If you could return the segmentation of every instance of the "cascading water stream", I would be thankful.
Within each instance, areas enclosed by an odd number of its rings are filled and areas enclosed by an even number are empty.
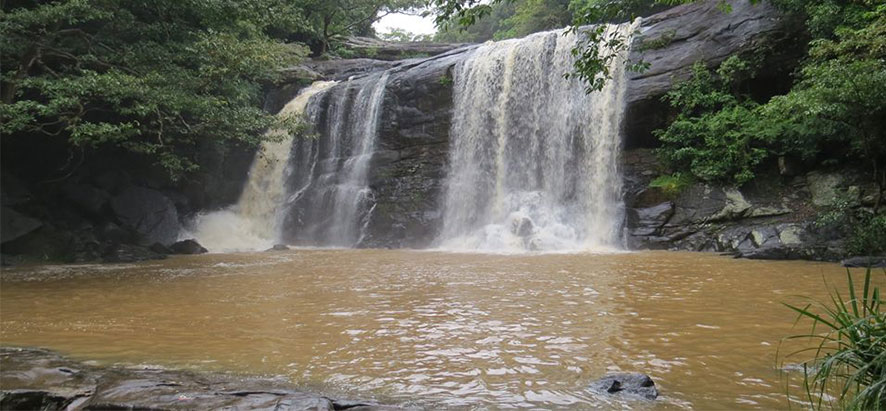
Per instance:
[[[308,108],[308,115],[321,137],[297,141],[294,146],[286,186],[294,188],[288,195],[284,205],[287,231],[283,239],[290,243],[319,246],[353,247],[359,244],[365,235],[365,228],[375,205],[374,195],[369,186],[370,167],[375,148],[385,91],[390,73],[386,71],[341,84],[327,92],[323,98]]]
[[[265,249],[275,244],[279,238],[279,206],[282,202],[285,189],[284,176],[293,143],[293,136],[278,130],[269,131],[276,139],[263,143],[256,155],[250,170],[246,184],[237,203],[233,206],[223,210],[198,215],[193,223],[193,232],[187,234],[198,239],[200,243],[212,251],[236,251]],[[317,82],[304,89],[280,110],[279,116],[297,116],[302,115],[312,98],[319,93],[333,86],[336,82]]]
[[[572,49],[581,41],[580,34],[554,31],[535,34],[525,38],[484,44],[455,68],[453,120],[450,136],[450,165],[445,185],[443,226],[437,244],[442,249],[491,251],[498,252],[588,250],[614,249],[619,246],[623,208],[620,202],[621,183],[617,163],[620,145],[619,132],[623,108],[625,57],[619,54],[611,66],[612,78],[601,91],[586,94],[580,80],[563,77],[573,69]],[[628,37],[633,30],[630,25],[609,25],[606,33]]]

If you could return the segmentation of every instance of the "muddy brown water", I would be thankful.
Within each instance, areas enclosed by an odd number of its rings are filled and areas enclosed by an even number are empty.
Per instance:
[[[830,263],[750,261],[699,253],[649,252],[598,255],[590,254],[499,255],[383,250],[295,250],[281,253],[221,254],[172,258],[162,261],[120,265],[33,266],[4,269],[0,281],[0,345],[48,347],[77,359],[105,364],[146,364],[177,368],[284,376],[306,389],[342,396],[429,407],[497,408],[524,407],[549,408],[635,407],[661,409],[788,408],[787,390],[800,397],[799,372],[784,372],[775,355],[800,348],[799,341],[778,348],[783,337],[805,331],[806,327],[792,328],[795,317],[782,303],[802,301],[796,295],[825,297],[824,281],[844,287],[846,270]],[[612,402],[583,390],[589,381],[610,371],[639,371],[651,374],[663,395],[653,404]]]

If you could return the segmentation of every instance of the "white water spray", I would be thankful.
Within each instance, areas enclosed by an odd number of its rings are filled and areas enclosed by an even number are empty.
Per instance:
[[[476,49],[468,59],[457,66],[454,73],[454,104],[450,146],[450,169],[445,183],[444,218],[438,246],[444,249],[492,251],[496,252],[601,250],[618,248],[623,211],[620,200],[621,182],[617,166],[620,144],[619,132],[623,108],[625,58],[622,54],[613,59],[611,68],[612,78],[601,91],[586,94],[581,81],[563,77],[573,70],[574,57],[571,52],[580,40],[580,34],[555,31],[535,34],[522,39],[488,43]],[[629,25],[609,25],[607,35],[616,34],[627,37],[634,29]]]

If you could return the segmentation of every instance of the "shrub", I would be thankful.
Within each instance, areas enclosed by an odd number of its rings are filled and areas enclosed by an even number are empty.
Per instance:
[[[826,406],[839,405],[848,409],[886,409],[886,315],[882,311],[882,301],[879,287],[872,285],[872,275],[870,267],[865,273],[862,293],[857,295],[851,273],[847,270],[849,300],[844,300],[837,289],[830,292],[830,302],[811,300],[803,307],[785,304],[789,308],[798,313],[797,322],[803,319],[812,320],[811,332],[788,337],[788,339],[812,339],[818,341],[817,346],[792,353],[787,357],[806,352],[814,352],[814,359],[804,364],[805,390],[811,405],[815,408],[821,408],[826,398],[833,396],[839,403]]]

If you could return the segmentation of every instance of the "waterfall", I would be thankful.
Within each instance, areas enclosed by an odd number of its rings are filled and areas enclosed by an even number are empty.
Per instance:
[[[554,31],[534,34],[524,38],[484,44],[455,67],[453,118],[450,135],[450,155],[443,202],[443,226],[437,243],[442,249],[506,252],[533,250],[548,251],[611,249],[619,246],[623,207],[620,200],[621,184],[617,163],[620,145],[619,131],[623,107],[625,57],[620,55],[611,63],[612,77],[602,91],[586,94],[581,81],[563,77],[573,70],[574,57],[571,52],[580,40],[581,34]],[[627,37],[633,29],[628,25],[609,25],[607,35],[616,33]]]
[[[275,244],[279,239],[280,220],[278,211],[285,191],[284,180],[285,172],[293,143],[293,136],[280,130],[270,130],[268,133],[271,139],[263,143],[256,155],[248,175],[247,182],[237,203],[233,206],[223,210],[199,214],[193,223],[193,231],[185,235],[195,237],[203,245],[212,251],[236,251],[265,249]],[[312,97],[332,86],[336,82],[317,82],[304,89],[280,110],[279,116],[301,116]]]
[[[320,138],[297,141],[294,146],[286,186],[292,188],[285,201],[285,241],[296,244],[341,247],[358,246],[366,235],[366,227],[375,207],[375,197],[369,186],[369,175],[377,138],[379,124],[389,72],[385,71],[343,83],[325,93],[322,99],[312,103],[307,112]]]

